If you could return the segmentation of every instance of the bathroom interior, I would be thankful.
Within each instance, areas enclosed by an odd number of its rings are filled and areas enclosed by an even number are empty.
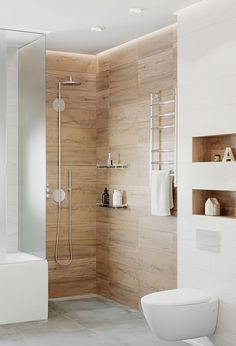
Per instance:
[[[235,88],[236,62],[236,4],[234,0],[190,0],[100,1],[90,0],[86,3],[71,0],[56,7],[54,0],[32,1],[22,0],[21,5],[15,0],[0,3],[0,214],[0,345],[14,346],[45,345],[152,346],[236,346],[236,340],[236,250],[235,218],[236,214],[236,126],[234,133],[236,105]]]

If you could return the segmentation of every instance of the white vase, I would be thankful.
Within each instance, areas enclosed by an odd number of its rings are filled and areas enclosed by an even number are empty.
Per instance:
[[[205,204],[205,215],[214,216],[219,216],[220,214],[220,205],[217,199],[215,198],[208,198]]]

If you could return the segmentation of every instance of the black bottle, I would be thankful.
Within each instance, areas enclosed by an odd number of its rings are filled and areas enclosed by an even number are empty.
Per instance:
[[[108,190],[106,187],[102,195],[102,202],[103,206],[107,206],[108,208],[109,204],[109,195]]]

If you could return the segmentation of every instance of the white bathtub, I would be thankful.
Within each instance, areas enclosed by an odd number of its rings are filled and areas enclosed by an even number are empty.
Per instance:
[[[23,252],[18,252],[16,253],[8,253],[0,263],[0,324],[5,324],[39,320],[47,319],[48,315],[48,265],[46,260]]]

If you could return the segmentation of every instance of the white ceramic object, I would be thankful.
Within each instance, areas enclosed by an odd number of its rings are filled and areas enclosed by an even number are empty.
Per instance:
[[[114,190],[113,195],[113,207],[118,207],[122,205],[122,199],[123,191],[119,190]]]
[[[160,339],[167,341],[183,341],[190,345],[197,345],[202,346],[213,345],[207,337],[214,334],[217,325],[218,309],[218,298],[210,296],[199,290],[188,288],[183,288],[149,294],[143,297],[141,301],[143,312],[149,326],[154,334]]]
[[[0,263],[0,275],[1,279],[0,292],[0,324],[6,324],[47,319],[48,315],[48,265],[46,260],[23,252],[7,253],[5,260]]]
[[[235,159],[231,148],[230,147],[226,147],[224,154],[223,159],[222,161],[224,162],[228,162],[235,161]]]
[[[217,199],[215,198],[208,198],[205,204],[205,215],[214,216],[219,216],[220,214],[220,205]]]

